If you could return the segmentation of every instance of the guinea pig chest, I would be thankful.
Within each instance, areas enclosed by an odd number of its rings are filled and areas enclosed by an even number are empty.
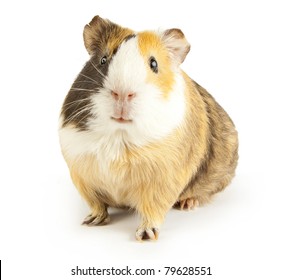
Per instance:
[[[209,202],[212,196],[226,187],[234,176],[238,158],[238,139],[234,124],[227,114],[208,92],[189,77],[180,67],[191,47],[180,29],[171,29],[163,31],[150,31],[136,32],[96,16],[85,26],[83,35],[85,46],[90,56],[89,60],[78,75],[64,101],[60,116],[59,135],[62,152],[69,169],[74,184],[91,209],[91,213],[85,219],[83,224],[91,226],[109,223],[108,207],[126,207],[136,210],[142,219],[136,233],[137,240],[149,239],[153,240],[158,238],[159,230],[167,212],[173,207],[189,210]]]

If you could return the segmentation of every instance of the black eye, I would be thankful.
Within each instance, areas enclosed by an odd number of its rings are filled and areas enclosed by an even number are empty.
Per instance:
[[[149,61],[150,68],[151,68],[154,73],[158,73],[158,64],[155,58],[153,57],[151,57]]]
[[[101,58],[100,64],[103,65],[107,62],[107,57],[105,56]]]

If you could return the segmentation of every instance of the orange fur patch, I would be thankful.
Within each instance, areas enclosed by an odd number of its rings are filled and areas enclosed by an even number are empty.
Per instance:
[[[160,38],[157,34],[153,32],[146,31],[138,34],[138,43],[141,54],[144,58],[147,63],[146,63],[148,70],[148,82],[157,85],[163,93],[163,98],[168,98],[169,92],[173,89],[174,81],[174,76],[173,72],[171,68],[171,63],[168,51],[165,47]],[[154,73],[150,68],[149,61],[152,56],[157,60],[158,66],[158,73]]]

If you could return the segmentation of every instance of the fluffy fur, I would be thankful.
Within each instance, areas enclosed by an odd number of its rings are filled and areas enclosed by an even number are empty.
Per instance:
[[[198,205],[208,202],[213,195],[225,188],[234,176],[238,157],[238,144],[237,133],[231,120],[208,92],[188,77],[179,67],[189,50],[190,46],[179,29],[170,29],[160,34],[156,32],[147,32],[136,33],[96,16],[84,30],[85,45],[91,57],[73,85],[64,103],[61,114],[59,134],[63,155],[68,165],[73,182],[91,208],[91,213],[83,223],[90,225],[102,224],[109,221],[107,206],[134,208],[140,215],[142,220],[135,234],[138,240],[157,238],[160,226],[172,205],[182,209],[191,209]],[[150,70],[150,63],[152,57],[158,62],[158,74]],[[107,64],[100,63],[102,57],[106,57]]]

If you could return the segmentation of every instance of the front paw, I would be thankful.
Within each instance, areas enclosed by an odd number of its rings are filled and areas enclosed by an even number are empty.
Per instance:
[[[110,220],[110,218],[107,212],[106,211],[98,214],[92,213],[85,218],[82,224],[82,225],[93,226],[99,225],[103,225],[107,224]]]
[[[137,229],[136,234],[136,238],[138,241],[149,240],[157,240],[159,235],[159,230],[158,228],[150,227],[141,227]]]

